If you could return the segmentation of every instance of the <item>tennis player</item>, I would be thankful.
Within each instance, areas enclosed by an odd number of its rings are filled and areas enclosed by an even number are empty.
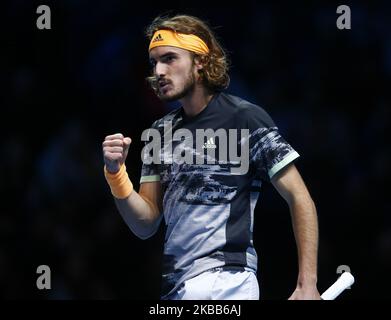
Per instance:
[[[228,65],[226,55],[209,26],[198,18],[186,15],[178,15],[170,17],[157,17],[147,29],[149,44],[149,57],[154,71],[148,79],[157,96],[164,101],[179,101],[182,106],[153,123],[147,135],[149,144],[158,132],[161,138],[154,142],[153,149],[157,146],[159,150],[158,161],[146,161],[150,152],[145,151],[139,191],[135,191],[126,171],[125,162],[132,139],[121,134],[108,135],[103,142],[104,172],[119,211],[129,228],[141,239],[149,238],[156,232],[163,217],[166,225],[161,299],[189,299],[194,300],[223,299],[256,300],[260,298],[257,276],[257,255],[253,243],[253,230],[254,210],[263,182],[270,182],[289,205],[298,253],[298,272],[297,285],[289,299],[321,299],[317,287],[318,222],[314,203],[294,163],[300,155],[283,138],[268,113],[260,107],[223,91],[229,86]],[[195,138],[207,130],[216,134],[205,138],[200,147]],[[171,137],[168,144],[163,138]]]

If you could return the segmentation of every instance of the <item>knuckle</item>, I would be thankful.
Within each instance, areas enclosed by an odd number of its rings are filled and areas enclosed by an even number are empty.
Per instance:
[[[118,146],[122,147],[123,145],[123,140],[121,140],[117,139],[116,141],[115,139],[115,145]]]

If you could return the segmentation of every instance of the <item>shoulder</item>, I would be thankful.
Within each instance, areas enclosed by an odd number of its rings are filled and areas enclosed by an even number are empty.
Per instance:
[[[154,121],[151,127],[152,128],[156,129],[163,128],[164,124],[164,122],[170,122],[173,124],[179,116],[181,112],[181,107],[178,108],[170,112],[161,118]]]
[[[234,110],[235,116],[243,122],[248,124],[251,128],[254,125],[259,126],[263,126],[268,127],[275,126],[274,122],[268,112],[261,106],[248,101],[242,98],[232,95],[226,93],[222,93],[221,98],[226,104],[231,106]]]

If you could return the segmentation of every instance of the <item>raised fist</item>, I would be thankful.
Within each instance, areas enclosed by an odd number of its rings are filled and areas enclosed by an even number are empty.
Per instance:
[[[129,147],[131,143],[131,139],[129,137],[125,137],[119,133],[112,135],[106,136],[104,142],[102,143],[103,151],[104,162],[106,166],[107,171],[110,173],[117,173],[122,165],[125,161],[128,153]]]

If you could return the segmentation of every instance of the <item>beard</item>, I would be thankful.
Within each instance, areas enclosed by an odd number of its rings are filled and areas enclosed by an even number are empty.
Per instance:
[[[176,101],[186,96],[190,92],[194,89],[196,83],[196,79],[194,74],[190,71],[187,76],[183,87],[180,91],[175,93],[175,91],[173,95],[164,95],[159,92],[161,91],[158,91],[158,96],[162,101],[167,102],[171,102]]]

